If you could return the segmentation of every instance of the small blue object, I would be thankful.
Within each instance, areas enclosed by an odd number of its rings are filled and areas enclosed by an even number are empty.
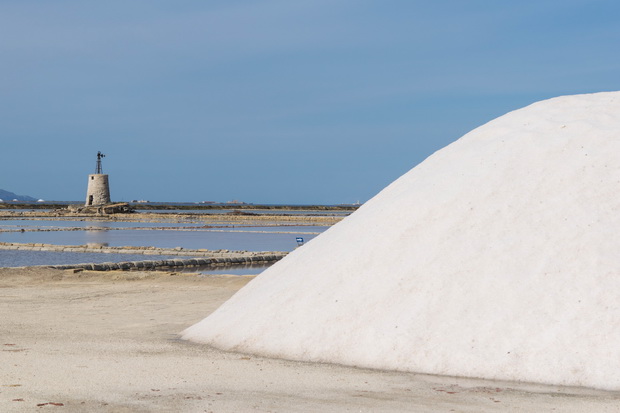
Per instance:
[[[302,245],[304,243],[304,239],[302,237],[298,237],[297,236],[296,241],[298,244],[298,245]]]

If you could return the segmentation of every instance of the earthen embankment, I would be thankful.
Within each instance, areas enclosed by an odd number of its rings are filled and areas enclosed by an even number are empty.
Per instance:
[[[154,269],[162,269],[180,267],[227,266],[237,266],[267,264],[275,262],[283,258],[288,253],[279,251],[271,252],[240,251],[196,249],[143,247],[115,247],[96,245],[58,245],[38,243],[0,243],[0,250],[15,250],[84,253],[93,253],[136,254],[180,257],[175,259],[130,261],[120,262],[92,263],[60,265],[47,265],[39,267],[49,267],[59,269],[83,269],[101,271],[115,270]]]
[[[143,213],[91,214],[72,213],[67,210],[39,211],[35,210],[27,211],[6,211],[0,210],[0,220],[47,220],[113,222],[149,222],[172,223],[201,223],[205,225],[218,226],[238,225],[251,226],[311,225],[332,225],[342,220],[343,216],[306,215],[266,214],[262,215],[256,214],[247,215],[237,214],[191,213],[161,213],[147,212]]]

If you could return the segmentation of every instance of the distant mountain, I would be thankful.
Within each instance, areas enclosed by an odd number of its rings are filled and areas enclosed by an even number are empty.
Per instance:
[[[15,199],[19,200],[20,201],[35,201],[38,200],[34,198],[29,196],[22,195],[18,195],[12,192],[1,189],[0,190],[0,199],[4,200],[5,201],[11,201]]]

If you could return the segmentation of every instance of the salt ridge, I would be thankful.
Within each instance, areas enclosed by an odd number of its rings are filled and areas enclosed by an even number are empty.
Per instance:
[[[183,332],[183,338],[225,349],[282,358],[435,374],[582,386],[620,390],[620,380],[620,209],[620,91],[563,97],[542,101],[505,115],[478,128],[434,154],[383,190],[355,213],[266,270],[211,315]]]

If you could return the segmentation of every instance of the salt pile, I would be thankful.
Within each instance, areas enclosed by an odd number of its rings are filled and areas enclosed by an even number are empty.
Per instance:
[[[436,374],[583,386],[620,390],[620,92],[561,97],[536,103],[505,115],[479,127],[433,155],[380,192],[355,213],[294,252],[256,278],[210,316],[183,332],[183,338],[224,349],[283,358]]]

